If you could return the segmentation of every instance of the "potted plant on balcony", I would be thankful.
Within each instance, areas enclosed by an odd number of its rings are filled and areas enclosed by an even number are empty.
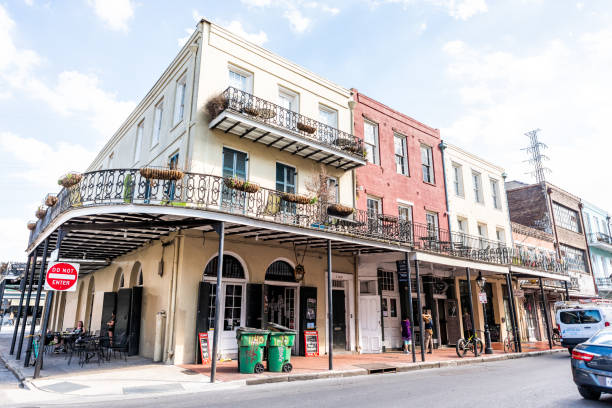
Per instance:
[[[205,108],[211,120],[218,116],[222,112],[229,107],[229,101],[227,97],[222,94],[218,95],[213,97],[208,100],[205,106]]]
[[[226,187],[248,193],[255,193],[259,191],[260,187],[257,183],[253,183],[246,180],[242,180],[238,178],[234,177],[224,177],[224,183]]]
[[[333,204],[330,204],[327,208],[327,213],[330,215],[340,217],[347,217],[354,213],[354,208],[336,203]]]
[[[73,172],[68,172],[58,179],[58,185],[60,185],[64,187],[65,188],[69,188],[74,186],[79,183],[82,179],[82,175],[81,173]]]
[[[301,122],[298,122],[297,125],[298,130],[299,130],[306,133],[311,134],[315,133],[316,129],[316,127],[305,124]]]
[[[27,226],[27,228],[31,231],[32,231],[36,228],[37,222],[35,221],[28,221]]]
[[[302,195],[290,193],[281,192],[280,195],[281,199],[285,201],[300,204],[314,204],[318,201],[318,197],[310,197]]]
[[[58,199],[56,195],[52,194],[47,194],[47,195],[44,202],[47,207],[52,207],[57,203]]]
[[[184,174],[182,171],[174,169],[169,169],[146,167],[144,167],[139,169],[141,176],[147,179],[170,180],[177,181],[183,178]]]
[[[241,112],[253,116],[257,116],[260,114],[260,110],[257,108],[251,105],[246,105],[241,108]]]
[[[391,216],[390,215],[380,214],[378,217],[379,220],[385,222],[397,222],[397,217]]]
[[[47,208],[43,206],[39,206],[36,210],[35,212],[35,216],[40,219],[44,218],[47,212]]]
[[[259,117],[264,120],[270,119],[275,117],[276,116],[276,112],[272,109],[266,108],[260,108],[258,114]]]

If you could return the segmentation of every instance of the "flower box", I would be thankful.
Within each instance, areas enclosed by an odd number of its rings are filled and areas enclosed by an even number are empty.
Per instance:
[[[39,206],[35,212],[35,216],[40,219],[44,218],[47,212],[47,208],[43,206]]]
[[[297,127],[299,130],[309,134],[311,134],[315,133],[316,129],[316,127],[304,124],[305,123],[298,122],[297,125]]]
[[[179,170],[169,169],[149,168],[145,167],[140,169],[139,171],[142,177],[148,179],[171,180],[176,181],[181,179],[184,177],[184,173]]]
[[[52,207],[57,203],[58,199],[54,194],[48,194],[45,199],[45,205],[48,207]]]
[[[300,204],[313,204],[317,202],[318,201],[317,197],[310,198],[306,196],[296,194],[288,193],[280,193],[280,196],[282,200],[289,202]]]
[[[73,172],[69,172],[64,175],[59,179],[58,180],[58,185],[60,185],[64,187],[64,188],[68,188],[72,187],[77,184],[82,180],[82,175],[81,173]]]
[[[243,108],[242,106],[241,112],[245,113],[252,116],[258,116],[260,112],[260,111],[258,108],[250,106],[244,106]]]
[[[224,183],[226,187],[248,193],[255,193],[259,191],[260,187],[258,184],[243,180],[233,177],[224,177]]]
[[[27,228],[31,231],[32,231],[36,228],[37,222],[33,221],[29,221],[27,224]]]
[[[261,119],[265,120],[273,118],[276,116],[276,112],[274,110],[266,108],[263,108],[259,109],[258,115]]]
[[[352,207],[345,206],[340,204],[332,204],[327,207],[327,213],[330,215],[341,217],[346,217],[352,214],[353,214],[354,210]]]

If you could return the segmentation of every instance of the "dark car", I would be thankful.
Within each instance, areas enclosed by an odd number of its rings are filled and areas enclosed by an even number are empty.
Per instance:
[[[577,385],[579,393],[586,399],[593,400],[599,399],[601,393],[612,393],[612,328],[604,328],[585,342],[576,346],[573,350],[571,364],[573,377],[574,381]]]

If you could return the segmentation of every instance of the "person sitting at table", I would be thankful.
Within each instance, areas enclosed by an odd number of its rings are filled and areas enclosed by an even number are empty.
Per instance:
[[[70,333],[71,337],[78,338],[84,334],[84,324],[82,320],[77,323],[77,327],[73,329]],[[58,353],[64,351],[65,351],[65,340],[63,337],[54,351],[54,353]]]
[[[107,323],[107,332],[109,340],[109,343],[112,347],[113,340],[113,336],[115,328],[116,316],[115,312],[112,312],[111,318]]]

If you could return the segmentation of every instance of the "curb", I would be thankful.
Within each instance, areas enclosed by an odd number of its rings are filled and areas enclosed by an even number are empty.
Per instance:
[[[5,357],[3,353],[0,353],[0,360],[9,371],[16,377],[19,382],[19,387],[22,388],[31,389],[26,385],[27,381],[25,377],[19,368],[16,367],[8,361]]]
[[[566,352],[566,349],[554,349],[552,350],[546,350],[507,354],[501,354],[488,357],[476,357],[461,359],[430,362],[404,363],[396,367],[396,373],[407,372],[424,369],[430,369],[454,367],[507,360],[531,357],[536,357],[544,355]],[[315,373],[293,374],[273,377],[257,378],[245,381],[245,385],[259,385],[263,384],[300,381],[305,381],[319,379],[340,378],[369,375],[366,369],[353,369],[341,371],[337,370]]]

